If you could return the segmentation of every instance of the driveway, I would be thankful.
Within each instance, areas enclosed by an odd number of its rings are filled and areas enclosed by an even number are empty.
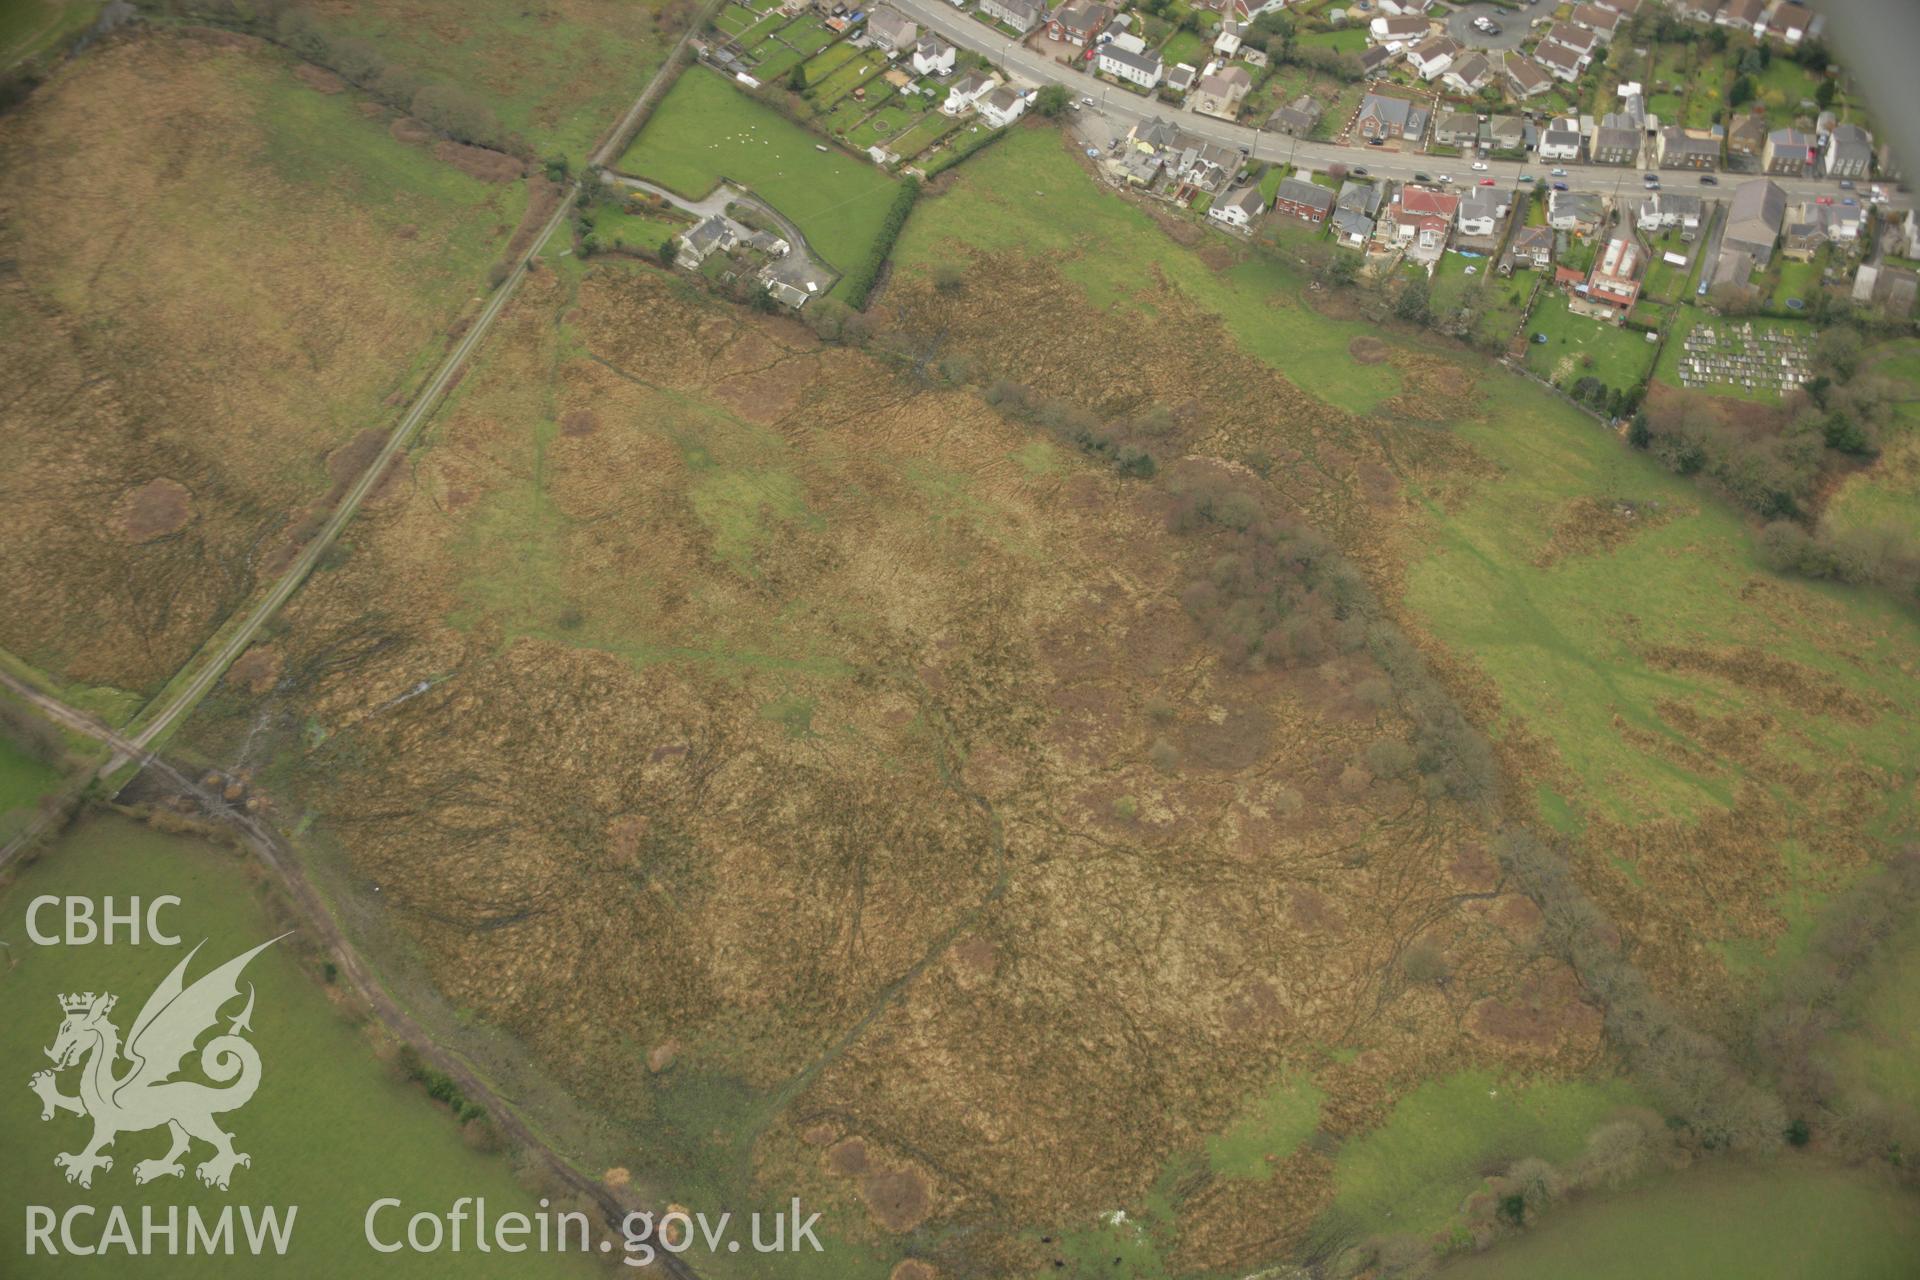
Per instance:
[[[784,281],[804,290],[810,284],[823,295],[838,278],[838,274],[825,264],[812,249],[797,225],[759,197],[739,187],[723,182],[704,198],[692,201],[656,183],[603,168],[602,177],[607,181],[656,196],[698,218],[717,216],[735,223],[736,234],[744,236],[748,229],[740,225],[727,212],[730,205],[742,205],[754,210],[776,225],[792,247],[788,255],[780,261],[778,275]]]
[[[1466,47],[1490,51],[1502,51],[1516,49],[1528,32],[1530,20],[1552,11],[1540,5],[1514,10],[1487,3],[1476,3],[1460,8],[1446,20],[1446,33]],[[1488,17],[1501,27],[1501,34],[1489,36],[1471,26],[1473,19],[1481,16]]]

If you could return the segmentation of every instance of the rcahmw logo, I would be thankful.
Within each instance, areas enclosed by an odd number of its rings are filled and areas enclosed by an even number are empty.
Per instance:
[[[259,1053],[247,1039],[255,1004],[253,986],[247,983],[244,1006],[197,1052],[198,1070],[212,1084],[178,1077],[205,1031],[218,1027],[222,1009],[241,996],[240,977],[248,963],[277,938],[249,950],[188,984],[185,973],[199,946],[182,959],[149,996],[123,1038],[111,1016],[118,1000],[114,994],[88,992],[60,997],[63,1020],[47,1055],[54,1065],[31,1076],[29,1087],[41,1099],[43,1121],[65,1112],[93,1121],[92,1136],[80,1149],[53,1157],[69,1182],[91,1189],[96,1172],[111,1172],[115,1161],[107,1152],[119,1135],[166,1128],[171,1143],[163,1154],[134,1163],[131,1178],[139,1184],[185,1175],[183,1160],[198,1141],[213,1149],[194,1169],[200,1184],[226,1191],[237,1169],[252,1162],[214,1118],[239,1110],[255,1095],[262,1074]],[[75,1205],[59,1215],[49,1207],[28,1205],[26,1252],[87,1254],[121,1249],[136,1256],[147,1252],[232,1253],[235,1245],[233,1205],[207,1215],[198,1208],[143,1206],[137,1230],[124,1208]],[[298,1211],[242,1207],[240,1243],[252,1252],[284,1252]],[[60,1074],[77,1069],[76,1093],[61,1092]],[[96,1237],[90,1220],[105,1212]]]

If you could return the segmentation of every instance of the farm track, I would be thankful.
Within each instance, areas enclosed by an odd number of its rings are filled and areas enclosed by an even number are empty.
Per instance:
[[[221,631],[183,671],[192,673],[129,737],[7,673],[0,672],[1,685],[60,725],[102,743],[106,757],[62,792],[62,805],[49,809],[0,850],[0,875],[40,839],[93,784],[136,764],[116,792],[143,771],[158,774],[177,793],[191,797],[209,815],[234,831],[275,879],[338,968],[382,1025],[456,1083],[467,1097],[485,1107],[493,1124],[513,1145],[535,1154],[559,1182],[598,1205],[609,1227],[617,1231],[626,1215],[641,1206],[624,1202],[600,1180],[580,1170],[535,1132],[470,1064],[435,1041],[417,1020],[396,1002],[339,927],[290,846],[269,827],[201,787],[150,748],[158,738],[189,712],[293,595],[454,385],[495,321],[511,301],[545,243],[570,215],[580,193],[574,184],[463,335],[303,551],[233,628]],[[722,0],[709,0],[596,154],[592,163],[600,164],[684,67],[683,52]],[[679,1280],[697,1280],[697,1272],[676,1254],[660,1248],[655,1255],[659,1272]]]
[[[602,1181],[578,1169],[531,1128],[466,1060],[439,1045],[419,1022],[394,999],[338,925],[289,844],[264,823],[227,803],[219,793],[201,786],[168,761],[81,712],[1,671],[0,684],[62,726],[101,742],[116,755],[138,760],[144,773],[157,774],[174,793],[191,798],[209,818],[233,830],[276,881],[307,928],[370,1011],[393,1036],[412,1047],[427,1063],[453,1080],[465,1096],[485,1107],[491,1123],[517,1148],[535,1153],[550,1173],[573,1193],[588,1198],[599,1208],[608,1227],[617,1232],[628,1214],[644,1207],[621,1200]],[[679,1280],[696,1280],[696,1272],[673,1253],[663,1249],[656,1252],[665,1273]],[[4,873],[19,850],[14,846],[0,856],[0,873]]]

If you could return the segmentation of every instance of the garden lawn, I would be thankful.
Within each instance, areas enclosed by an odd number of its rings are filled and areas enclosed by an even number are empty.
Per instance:
[[[1652,368],[1656,350],[1642,334],[1570,312],[1568,295],[1557,288],[1546,291],[1527,322],[1527,334],[1545,333],[1549,341],[1544,345],[1529,341],[1526,359],[1528,369],[1566,391],[1586,377],[1595,377],[1611,389],[1627,390],[1640,384]]]
[[[936,110],[927,114],[912,128],[889,143],[889,148],[904,159],[911,159],[960,127],[960,122],[948,117]]]
[[[817,137],[733,88],[724,78],[703,68],[692,68],[680,77],[621,160],[622,170],[652,179],[690,198],[704,197],[725,177],[749,188],[795,222],[816,251],[842,273],[862,262],[876,239],[898,182],[869,164],[834,150],[821,152]]]

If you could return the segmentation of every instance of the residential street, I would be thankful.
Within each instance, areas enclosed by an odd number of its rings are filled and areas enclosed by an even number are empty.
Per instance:
[[[1451,174],[1457,186],[1469,185],[1468,158],[1405,153],[1388,148],[1298,140],[1182,110],[1057,64],[940,0],[891,0],[908,16],[956,45],[985,55],[1029,85],[1062,84],[1079,97],[1093,97],[1095,108],[1115,120],[1121,134],[1140,120],[1159,117],[1171,120],[1187,132],[1205,140],[1248,151],[1255,159],[1284,161],[1318,169],[1335,162],[1363,166],[1374,176],[1409,181],[1416,173]],[[1492,177],[1501,186],[1514,187],[1523,172],[1545,181],[1551,168],[1565,167],[1570,189],[1609,195],[1638,193],[1641,188],[1641,168],[1495,160],[1471,178]],[[1722,200],[1746,175],[1718,173],[1719,186],[1702,186],[1692,172],[1662,171],[1662,185],[1673,191]],[[1792,201],[1837,193],[1839,186],[1833,180],[1774,178]],[[1911,196],[1890,192],[1890,207],[1911,207]]]

